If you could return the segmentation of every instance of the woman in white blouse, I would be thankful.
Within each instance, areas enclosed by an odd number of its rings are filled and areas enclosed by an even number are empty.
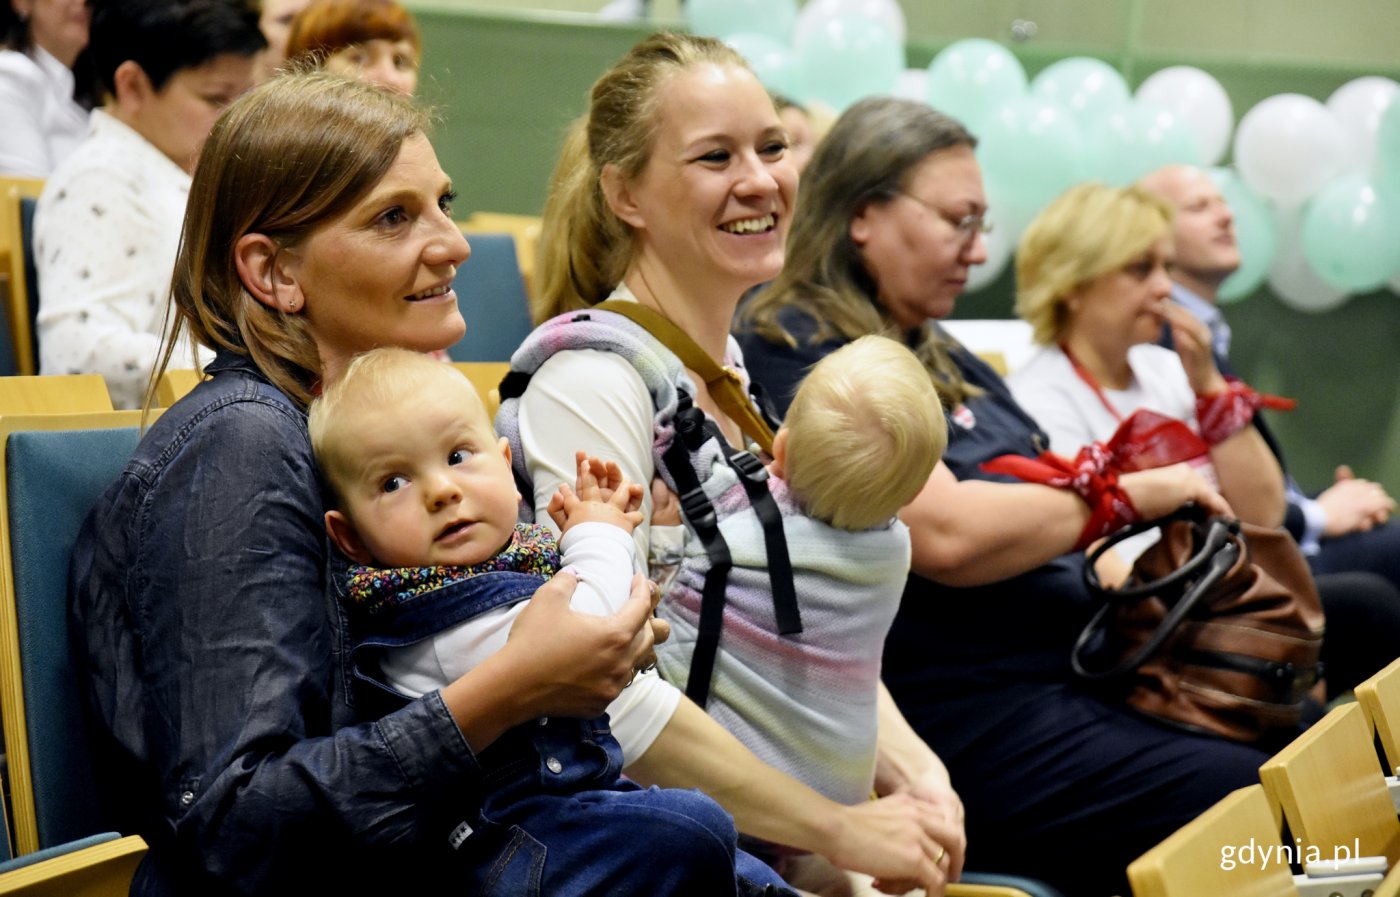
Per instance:
[[[1047,207],[1023,234],[1017,260],[1017,313],[1032,325],[1034,338],[1043,348],[1007,380],[1016,399],[1048,433],[1052,451],[1071,457],[1086,443],[1107,441],[1133,412],[1144,408],[1186,423],[1209,447],[1199,461],[1240,518],[1265,526],[1279,526],[1283,512],[1283,482],[1279,466],[1251,422],[1253,409],[1239,403],[1214,363],[1207,328],[1169,298],[1173,257],[1170,207],[1139,188],[1084,184],[1070,190]],[[1165,325],[1173,333],[1174,351],[1156,345]]]
[[[88,41],[88,12],[85,0],[6,0],[0,7],[0,123],[0,175],[46,178],[57,164],[81,141],[87,132],[88,106],[75,98],[74,64]],[[90,102],[85,88],[78,93]]]
[[[252,84],[254,58],[266,45],[251,7],[222,0],[183,0],[179,3],[153,3],[148,0],[104,0],[93,8],[90,49],[107,102],[92,113],[90,129],[81,144],[48,176],[34,219],[34,246],[40,301],[36,322],[40,374],[101,373],[115,405],[121,408],[140,407],[157,354],[190,183],[199,150],[222,109]],[[181,367],[195,364],[189,350],[178,355]]]

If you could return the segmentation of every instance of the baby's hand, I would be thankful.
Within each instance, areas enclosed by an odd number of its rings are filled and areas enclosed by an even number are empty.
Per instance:
[[[640,485],[629,483],[615,462],[604,462],[580,452],[575,454],[578,466],[576,485],[573,489],[562,483],[546,509],[563,534],[572,526],[585,522],[605,522],[621,527],[629,533],[642,522],[642,491]]]

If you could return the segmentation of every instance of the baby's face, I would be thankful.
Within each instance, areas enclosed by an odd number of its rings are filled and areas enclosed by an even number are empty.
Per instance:
[[[369,409],[359,443],[342,509],[379,566],[475,565],[495,555],[509,542],[516,522],[519,496],[511,474],[508,443],[495,436],[479,405],[470,395],[437,389],[396,406]]]

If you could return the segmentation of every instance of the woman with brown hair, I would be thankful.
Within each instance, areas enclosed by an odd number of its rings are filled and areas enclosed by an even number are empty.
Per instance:
[[[596,717],[652,657],[651,602],[638,580],[629,601],[614,618],[571,612],[572,577],[563,573],[538,591],[500,652],[440,690],[397,706],[353,686],[346,664],[347,624],[331,591],[339,565],[327,553],[321,487],[306,428],[306,405],[321,383],[336,378],[354,354],[383,344],[435,351],[459,339],[464,327],[450,283],[470,250],[451,217],[452,189],[424,133],[426,115],[402,96],[324,72],[271,79],[233,104],[210,133],[193,180],[173,288],[175,325],[167,337],[162,369],[181,330],[217,355],[206,380],[152,423],[122,475],[99,502],[74,548],[72,627],[86,661],[88,700],[101,739],[99,780],[116,828],[144,836],[151,847],[131,886],[133,895],[285,893],[307,886],[348,894],[470,878],[487,869],[472,842],[458,850],[491,765],[490,745],[508,728],[548,715]]]

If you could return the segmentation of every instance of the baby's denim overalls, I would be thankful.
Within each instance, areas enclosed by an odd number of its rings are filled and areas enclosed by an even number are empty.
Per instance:
[[[775,872],[736,848],[736,831],[730,814],[697,790],[643,788],[620,776],[623,756],[604,715],[595,719],[543,718],[511,729],[478,755],[485,784],[479,806],[463,808],[463,820],[453,837],[458,850],[472,854],[466,865],[475,872],[462,893],[511,897],[594,895],[692,895],[761,894],[765,885],[783,886]],[[376,649],[409,645],[497,608],[528,599],[545,580],[537,575],[493,570],[420,594],[391,615],[376,615],[374,633],[357,632],[352,657],[356,675],[374,682]]]

